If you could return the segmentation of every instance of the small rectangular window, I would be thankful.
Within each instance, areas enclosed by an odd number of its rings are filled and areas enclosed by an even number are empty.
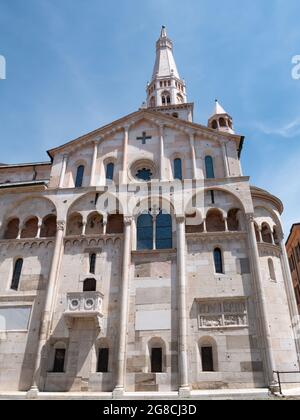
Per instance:
[[[63,373],[64,371],[65,360],[65,356],[66,350],[64,349],[55,349],[55,353],[53,371],[55,373]]]
[[[151,372],[154,373],[161,373],[162,371],[162,348],[152,348],[151,351]]]
[[[97,372],[102,373],[106,373],[108,372],[109,354],[109,349],[107,348],[100,348],[99,350],[98,357],[98,361]]]
[[[205,372],[212,372],[214,371],[213,356],[213,351],[212,347],[202,347],[201,349],[202,367],[202,371]]]

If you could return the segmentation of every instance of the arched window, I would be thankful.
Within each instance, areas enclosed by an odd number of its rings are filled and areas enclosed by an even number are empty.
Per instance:
[[[156,106],[155,97],[151,97],[150,102],[150,107],[155,107]]]
[[[180,158],[176,158],[174,161],[174,179],[182,180],[182,160]]]
[[[263,223],[262,226],[262,238],[263,242],[271,244],[273,243],[272,237],[272,233],[270,228],[268,224],[267,223]]]
[[[171,249],[172,247],[172,219],[170,215],[169,214],[165,214],[162,212],[160,212],[156,219],[156,249]]]
[[[217,209],[213,209],[209,210],[206,216],[206,224],[207,232],[218,232],[225,231],[225,224],[222,213]]]
[[[153,217],[149,214],[142,214],[138,217],[137,222],[137,249],[140,250],[152,250],[153,248]]]
[[[219,123],[221,128],[222,127],[226,127],[227,126],[226,121],[224,118],[220,118]]]
[[[83,292],[92,292],[96,291],[96,280],[93,278],[87,278],[83,283]]]
[[[212,128],[214,129],[218,129],[218,124],[216,120],[213,120],[212,123]]]
[[[78,188],[82,187],[83,183],[84,169],[85,169],[83,165],[80,165],[77,169],[75,185],[76,188]]]
[[[223,265],[222,252],[220,248],[216,248],[214,251],[214,257],[215,273],[219,274],[223,274],[224,273],[223,269]]]
[[[215,178],[214,169],[213,158],[210,156],[206,156],[205,159],[206,176],[208,179],[212,179]]]
[[[177,100],[179,104],[181,104],[185,101],[184,100],[181,94],[177,94]]]
[[[124,229],[124,219],[123,214],[111,214],[108,216],[107,223],[107,234],[119,234],[123,233]]]
[[[93,212],[88,216],[86,228],[86,235],[98,235],[103,234],[103,216],[101,215],[97,212]]]
[[[107,163],[106,170],[106,180],[113,180],[114,174],[114,165],[113,163],[109,163],[108,165]]]
[[[270,277],[271,280],[276,282],[276,276],[275,272],[274,263],[272,259],[270,257],[268,260],[269,273]]]
[[[204,372],[212,372],[214,371],[213,352],[213,348],[211,347],[201,347],[201,352],[202,370]]]
[[[162,93],[162,105],[168,105],[172,102],[171,101],[170,93],[166,91]]]
[[[55,348],[54,359],[53,368],[53,372],[56,373],[63,373],[64,371],[65,362],[66,350],[65,348]]]
[[[35,217],[34,217],[26,221],[24,228],[21,233],[21,238],[34,238],[37,236],[38,232],[38,219]]]
[[[82,215],[78,213],[74,213],[68,218],[67,229],[67,236],[77,236],[82,235],[83,228],[83,224]]]
[[[163,349],[160,347],[155,347],[151,348],[151,372],[154,373],[162,373],[163,371]]]
[[[10,220],[8,224],[7,225],[4,235],[4,239],[15,239],[18,237],[19,231],[19,219],[15,218],[15,219]]]
[[[41,238],[54,237],[55,237],[56,234],[57,220],[55,215],[48,215],[43,219],[41,231],[40,236]]]
[[[22,260],[21,258],[16,260],[14,267],[13,275],[11,285],[11,289],[17,291],[18,289],[22,271],[23,263],[23,258]]]
[[[238,215],[239,209],[231,209],[228,213],[227,217],[228,227],[229,231],[239,231],[239,224]]]
[[[96,266],[96,255],[97,254],[93,253],[89,255],[89,271],[91,274],[95,274]]]

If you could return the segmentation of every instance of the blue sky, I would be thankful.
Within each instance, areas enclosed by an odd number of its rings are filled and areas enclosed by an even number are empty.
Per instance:
[[[209,0],[126,0],[25,0],[0,0],[0,54],[5,56],[7,64],[7,80],[0,80],[0,116],[1,162],[10,163],[47,160],[46,150],[68,141],[138,109],[145,98],[145,84],[151,77],[155,54],[155,44],[162,24],[167,25],[169,35],[175,43],[175,56],[180,73],[187,83],[189,100],[195,102],[195,121],[206,124],[216,97],[233,117],[237,133],[247,136],[242,161],[245,175],[250,175],[252,184],[268,189],[282,199],[285,205],[284,223],[287,232],[291,223],[300,221],[300,181],[299,177],[300,153],[300,80],[292,80],[292,56],[300,54],[299,0],[230,0],[213,2]]]

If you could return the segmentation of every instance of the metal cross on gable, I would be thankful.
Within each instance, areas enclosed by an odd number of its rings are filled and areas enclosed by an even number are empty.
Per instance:
[[[142,144],[146,144],[146,140],[150,139],[148,140],[152,139],[152,136],[147,136],[146,132],[143,132],[142,135],[142,137],[137,137],[137,141],[138,140],[142,141]]]

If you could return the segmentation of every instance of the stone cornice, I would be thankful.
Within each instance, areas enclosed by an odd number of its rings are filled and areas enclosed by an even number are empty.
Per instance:
[[[3,249],[11,247],[17,250],[26,248],[47,247],[54,246],[55,238],[23,238],[25,239],[20,239],[0,240],[0,250]]]

